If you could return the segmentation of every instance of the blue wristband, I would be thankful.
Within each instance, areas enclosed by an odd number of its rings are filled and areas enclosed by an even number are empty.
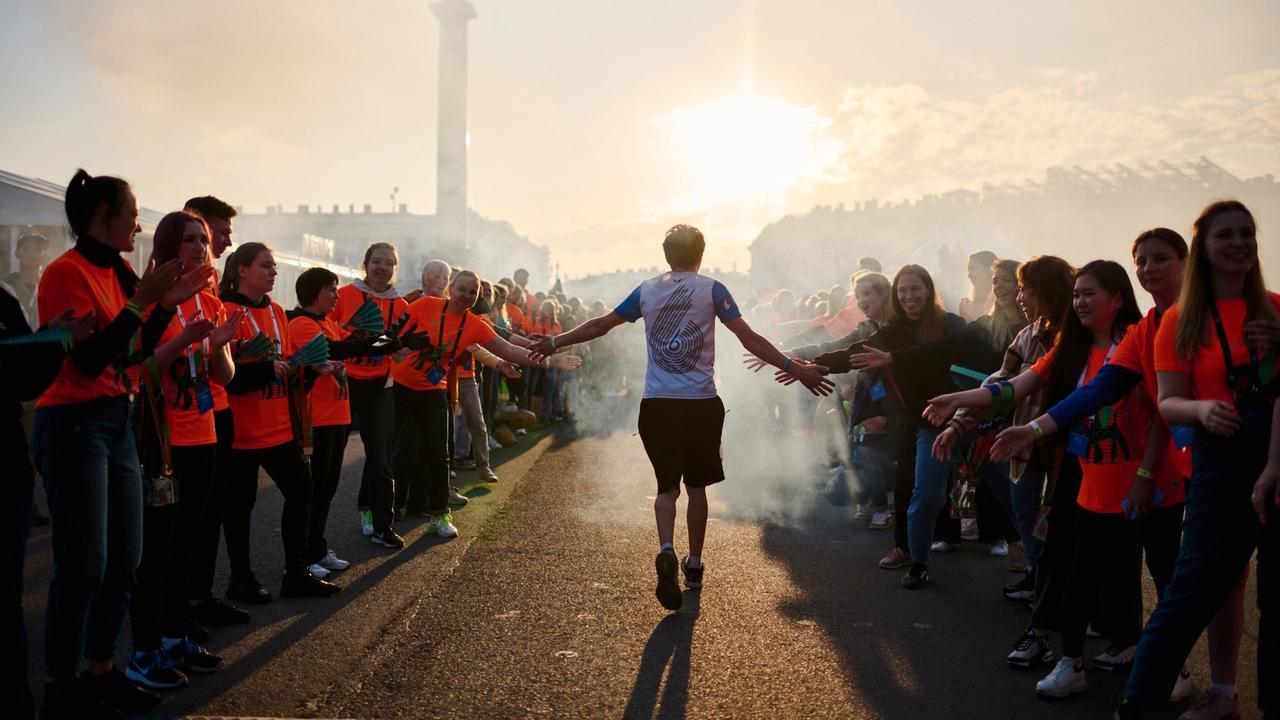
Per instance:
[[[785,361],[782,367],[783,371],[788,373],[793,360],[792,358],[788,357]]]
[[[982,386],[992,394],[993,398],[1000,396],[1002,391],[1000,383],[994,383]]]

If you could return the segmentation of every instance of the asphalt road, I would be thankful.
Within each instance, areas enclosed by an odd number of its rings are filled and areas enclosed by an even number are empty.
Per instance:
[[[563,426],[496,454],[502,482],[475,487],[469,472],[460,477],[473,502],[455,515],[462,537],[446,541],[423,535],[421,519],[398,527],[411,544],[398,554],[370,545],[357,531],[354,504],[362,453],[355,435],[330,523],[330,543],[354,566],[338,576],[344,593],[329,600],[281,600],[250,608],[255,618],[249,625],[216,629],[210,646],[228,659],[220,673],[193,677],[189,688],[169,694],[161,709],[166,716],[401,718],[575,717],[1108,718],[1124,679],[1094,671],[1089,692],[1057,703],[1038,700],[1032,690],[1043,671],[1013,671],[1003,659],[1029,617],[1024,605],[1003,600],[998,589],[1015,577],[978,542],[931,561],[932,584],[919,592],[899,588],[900,571],[881,571],[874,564],[890,543],[886,534],[856,526],[803,478],[781,486],[788,512],[760,518],[757,488],[733,476],[713,490],[704,589],[685,592],[685,609],[670,615],[654,601],[652,475],[626,409],[594,432],[578,432]],[[280,571],[279,494],[264,477],[254,518],[254,559],[260,578],[274,590]],[[42,666],[41,620],[50,564],[47,529],[36,529],[29,544],[26,603],[34,669]],[[1252,582],[1240,686],[1244,718],[1255,717],[1256,610]],[[1209,683],[1203,640],[1192,658],[1197,686]],[[809,470],[784,465],[773,474],[808,476]],[[1090,640],[1088,653],[1101,652],[1104,640]],[[726,453],[735,454],[734,438],[726,433]],[[126,661],[127,626],[119,657]],[[676,546],[684,548],[682,519]],[[217,587],[226,583],[224,560]]]

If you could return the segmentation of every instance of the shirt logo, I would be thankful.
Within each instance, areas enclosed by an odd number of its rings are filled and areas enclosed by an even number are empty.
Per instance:
[[[656,316],[648,340],[653,361],[662,369],[673,374],[686,374],[695,369],[702,353],[704,334],[695,321],[685,319],[691,307],[692,290],[680,286],[672,293]]]

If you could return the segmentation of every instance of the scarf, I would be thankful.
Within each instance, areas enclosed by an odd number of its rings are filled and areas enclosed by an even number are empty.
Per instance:
[[[393,285],[389,285],[386,290],[380,292],[373,289],[362,279],[357,279],[352,282],[352,285],[362,292],[370,296],[380,300],[389,300],[401,297],[397,288]]]

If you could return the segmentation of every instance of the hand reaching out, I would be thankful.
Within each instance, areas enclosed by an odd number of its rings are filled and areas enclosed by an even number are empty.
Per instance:
[[[885,367],[892,363],[892,354],[869,346],[863,346],[863,351],[851,354],[849,357],[850,366],[854,369],[859,370],[875,369]]]
[[[519,365],[501,359],[497,367],[498,371],[508,378],[517,379],[521,377],[521,370]]]
[[[574,371],[580,367],[582,363],[582,359],[574,355],[566,354],[559,354],[550,356],[550,367],[557,370],[569,372]]]
[[[1008,427],[999,433],[989,451],[989,457],[994,462],[1005,462],[1014,458],[1024,458],[1028,456],[1031,449],[1035,442],[1035,432],[1027,425]]]
[[[941,426],[954,415],[959,406],[955,393],[951,393],[932,398],[921,415],[935,426]]]
[[[780,369],[775,372],[775,380],[781,384],[788,385],[799,382],[815,396],[827,396],[834,390],[834,383],[826,377],[829,371],[825,367],[801,360],[792,360],[789,372]]]

